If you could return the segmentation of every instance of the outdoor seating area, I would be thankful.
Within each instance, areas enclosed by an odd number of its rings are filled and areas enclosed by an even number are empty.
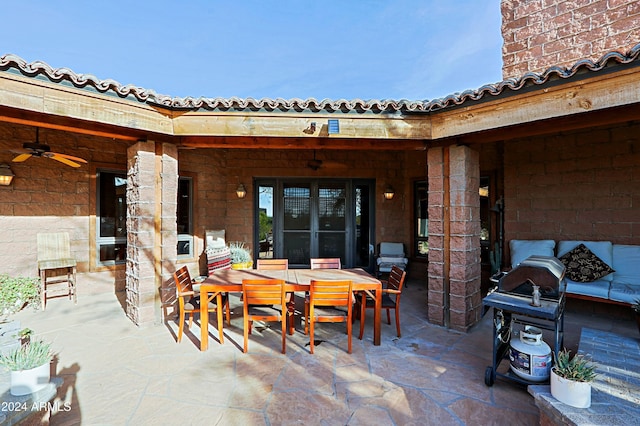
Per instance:
[[[162,326],[136,327],[123,314],[123,293],[104,292],[90,293],[88,287],[81,287],[77,306],[63,299],[52,299],[46,312],[25,310],[16,315],[16,319],[53,343],[57,355],[52,368],[52,378],[61,378],[63,382],[54,401],[71,403],[71,411],[60,411],[52,416],[52,424],[97,424],[108,418],[111,424],[165,423],[182,417],[189,411],[193,423],[247,424],[320,423],[320,419],[328,424],[424,424],[427,420],[439,424],[506,424],[539,425],[538,409],[526,388],[510,381],[498,380],[491,388],[484,384],[484,369],[491,361],[492,315],[485,315],[481,322],[467,333],[456,332],[428,323],[424,314],[427,292],[425,283],[414,280],[403,292],[402,316],[403,336],[398,339],[395,326],[381,323],[381,346],[372,345],[372,327],[366,327],[363,340],[354,339],[352,354],[347,353],[347,337],[344,323],[323,324],[315,329],[315,355],[308,353],[309,336],[299,329],[287,338],[287,354],[281,354],[280,328],[254,324],[248,354],[242,353],[243,331],[242,304],[237,294],[230,294],[231,325],[225,324],[225,344],[212,344],[207,352],[199,351],[200,318],[196,315],[193,327],[185,330],[182,343],[175,343],[179,325],[172,319]],[[632,319],[595,314],[585,309],[575,309],[568,301],[564,344],[575,352],[583,327],[625,335],[637,341],[638,331]],[[0,376],[0,395],[8,395],[8,372]],[[209,338],[216,340],[216,320],[211,316]],[[372,312],[367,309],[367,323],[371,324]],[[311,408],[299,410],[301,404]]]

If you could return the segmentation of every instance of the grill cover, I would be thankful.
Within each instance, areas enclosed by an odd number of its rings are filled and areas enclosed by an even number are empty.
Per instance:
[[[531,295],[533,291],[533,284],[540,286],[541,297],[547,299],[558,300],[564,294],[566,287],[566,283],[564,279],[565,271],[565,267],[563,263],[555,257],[545,256],[530,256],[509,272],[501,277],[498,284],[498,292],[509,293],[524,295]]]

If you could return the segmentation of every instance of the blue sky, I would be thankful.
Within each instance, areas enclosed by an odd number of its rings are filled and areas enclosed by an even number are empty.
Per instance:
[[[40,60],[55,68],[67,68],[79,74],[91,74],[100,79],[111,79],[174,97],[203,97],[354,99],[389,99],[430,100],[502,80],[501,67],[500,0],[279,0],[87,1],[22,0],[10,2],[2,6],[3,24],[0,28],[0,55],[12,52],[28,62]]]

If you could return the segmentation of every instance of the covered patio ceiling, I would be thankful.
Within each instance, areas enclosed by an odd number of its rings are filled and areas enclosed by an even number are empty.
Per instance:
[[[79,87],[66,81],[31,76],[6,67],[0,69],[0,121],[129,141],[150,140],[173,143],[188,148],[379,150],[424,150],[430,146],[457,143],[480,143],[519,137],[640,120],[640,67],[636,59],[621,64],[617,63],[599,67],[597,71],[585,70],[573,73],[567,78],[554,78],[548,74],[540,84],[524,84],[516,89],[501,88],[496,94],[482,90],[474,97],[459,95],[460,102],[444,102],[442,107],[433,109],[411,108],[397,102],[394,109],[361,109],[353,107],[332,110],[328,108],[256,108],[256,104],[242,107],[210,108],[202,102],[190,108],[141,100],[114,90],[100,91],[92,87]],[[328,134],[327,129],[328,120],[339,120],[339,134]]]

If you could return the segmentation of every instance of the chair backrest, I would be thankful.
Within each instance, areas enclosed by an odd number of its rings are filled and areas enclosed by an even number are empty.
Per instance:
[[[179,298],[181,293],[193,291],[193,286],[189,271],[186,265],[175,271],[173,275],[176,287],[177,294]]]
[[[311,269],[341,269],[341,262],[340,258],[311,258],[310,261],[311,265]]]
[[[252,305],[281,305],[285,303],[284,280],[274,279],[245,279],[242,281],[243,291],[243,298],[245,307]]]
[[[401,257],[405,255],[404,248],[404,244],[395,242],[381,242],[379,246],[379,256],[397,256]]]
[[[257,259],[257,263],[256,268],[259,270],[284,270],[288,269],[288,259]]]
[[[399,267],[395,265],[393,265],[391,270],[389,276],[387,283],[388,284],[387,288],[395,290],[401,292],[403,287],[406,276],[406,272]]]
[[[225,235],[226,233],[224,229],[222,230],[205,230],[205,244],[206,242],[205,248],[210,248],[215,249],[222,248],[226,247]]]
[[[353,302],[352,281],[348,280],[343,280],[339,281],[333,280],[311,280],[310,287],[310,304],[317,306],[348,306],[350,311]]]
[[[72,258],[71,257],[69,234],[66,232],[59,232],[55,233],[37,233],[37,260],[40,261],[66,259]]]

